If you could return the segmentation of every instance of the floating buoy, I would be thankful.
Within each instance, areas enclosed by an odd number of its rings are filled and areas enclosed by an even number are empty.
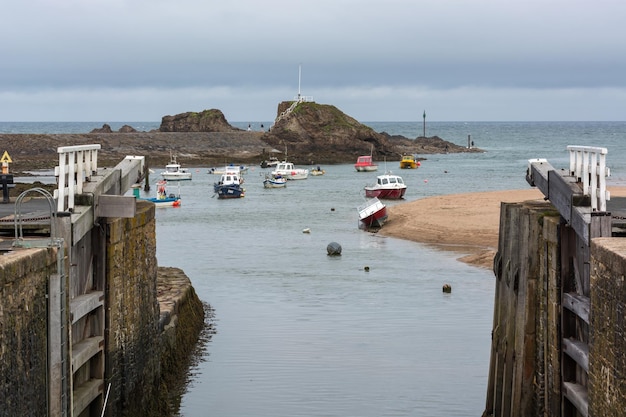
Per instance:
[[[425,181],[423,182],[428,183],[428,180],[426,179],[423,180]]]
[[[332,242],[327,245],[327,252],[329,256],[337,256],[341,255],[341,253],[342,249],[340,244],[336,242]]]
[[[444,284],[442,289],[444,293],[451,293],[451,288],[450,284]]]

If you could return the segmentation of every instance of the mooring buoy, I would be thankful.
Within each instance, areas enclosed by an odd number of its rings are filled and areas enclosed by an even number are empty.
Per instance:
[[[341,253],[342,249],[340,244],[336,242],[332,242],[327,245],[327,252],[329,256],[337,256],[341,255]]]

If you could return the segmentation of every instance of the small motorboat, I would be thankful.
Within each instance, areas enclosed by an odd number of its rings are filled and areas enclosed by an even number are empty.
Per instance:
[[[220,176],[220,180],[216,183],[214,183],[214,193],[218,195],[218,199],[241,198],[245,196],[245,190],[242,186],[244,181],[240,174],[239,170],[234,170],[225,172]]]
[[[288,180],[299,180],[308,178],[309,170],[300,168],[295,168],[294,164],[290,162],[280,162],[276,167],[271,173],[273,175],[280,175]]]
[[[192,180],[192,173],[186,169],[181,167],[181,166],[176,160],[176,155],[171,155],[171,161],[166,165],[165,170],[161,172],[161,175],[164,180],[175,181],[188,180]]]
[[[266,174],[265,178],[263,182],[264,186],[264,188],[285,188],[287,183],[287,180],[279,174],[274,175],[270,174]]]
[[[377,176],[377,182],[374,184],[366,185],[364,188],[366,197],[371,198],[375,197],[382,199],[401,199],[405,194],[407,187],[402,178],[397,175],[393,175],[390,171],[382,175]]]
[[[324,170],[319,166],[316,167],[310,170],[310,175],[315,176],[320,176],[325,174],[325,170]]]
[[[180,187],[179,186],[178,194],[168,193],[166,188],[167,186],[167,180],[159,180],[156,185],[157,185],[157,196],[152,198],[142,198],[142,200],[149,201],[153,203],[158,207],[181,207]],[[139,196],[139,188],[134,188],[135,197],[138,198]]]
[[[400,168],[403,169],[415,169],[419,167],[421,165],[414,155],[403,155],[401,160],[400,163]]]
[[[370,172],[378,170],[378,165],[373,162],[373,157],[370,155],[364,155],[358,157],[356,162],[354,166],[357,172]]]
[[[369,199],[362,205],[358,207],[359,219],[360,225],[367,229],[374,228],[381,228],[387,219],[387,213],[386,206],[376,197]]]
[[[225,173],[226,172],[238,171],[240,173],[244,173],[248,171],[248,167],[244,165],[238,165],[230,164],[223,167],[213,167],[209,168],[208,173],[210,174],[221,175]]]
[[[263,168],[275,168],[278,164],[280,161],[275,157],[271,157],[268,159],[264,160],[260,163],[260,167]]]

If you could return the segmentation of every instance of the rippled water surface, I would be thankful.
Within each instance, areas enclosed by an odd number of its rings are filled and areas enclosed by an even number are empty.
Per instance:
[[[368,233],[358,228],[356,208],[363,200],[360,190],[376,173],[356,173],[350,165],[327,166],[325,176],[290,182],[286,189],[264,190],[259,168],[246,174],[246,198],[235,200],[213,199],[209,185],[216,177],[199,168],[192,182],[181,185],[183,208],[157,210],[158,259],[161,265],[181,266],[190,277],[199,295],[215,309],[216,331],[207,349],[208,354],[183,400],[181,416],[304,416],[463,415],[481,414],[486,386],[493,293],[493,274],[455,261],[452,254],[439,252],[415,243]],[[423,182],[424,171],[414,170],[403,175],[413,190],[408,198],[417,198],[419,188],[431,185]],[[327,257],[326,245],[334,240],[342,245],[342,257]],[[453,294],[442,293],[443,283],[451,283]]]

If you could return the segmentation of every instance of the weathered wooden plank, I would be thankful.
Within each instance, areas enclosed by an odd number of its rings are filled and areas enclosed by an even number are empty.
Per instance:
[[[527,170],[526,179],[528,183],[532,186],[537,187],[543,194],[547,196],[548,190],[548,172],[555,170],[550,163],[545,159],[531,159]]]
[[[104,295],[103,291],[94,291],[87,294],[76,297],[71,301],[70,306],[72,324],[74,324],[81,318],[85,316],[97,308],[101,307],[104,302]]]
[[[573,404],[580,414],[584,417],[588,417],[588,393],[586,388],[579,384],[568,382],[564,382],[562,388],[564,396]]]
[[[563,352],[567,354],[571,358],[583,369],[588,373],[589,365],[589,349],[587,344],[579,340],[572,338],[564,338],[562,341]]]
[[[572,228],[581,239],[584,242],[588,242],[585,244],[589,245],[590,239],[591,208],[589,207],[574,207],[572,213],[569,223]]]
[[[592,212],[591,215],[590,234],[590,238],[603,237],[612,237],[612,220],[611,213],[607,212]]]
[[[571,311],[579,317],[586,323],[589,324],[590,301],[589,297],[584,296],[573,293],[564,293],[562,301],[564,307]]]
[[[94,356],[103,350],[104,336],[96,336],[94,337],[87,338],[77,343],[72,346],[72,372],[76,372],[77,370]]]
[[[100,395],[103,394],[104,382],[102,379],[92,379],[75,388],[73,394],[73,415],[76,416],[80,415],[91,403],[95,399]]]
[[[128,218],[133,218],[136,214],[136,198],[132,196],[106,195],[101,195],[97,198],[96,207],[96,217]]]
[[[571,177],[566,176],[564,170],[553,170],[548,173],[548,194],[544,194],[567,222],[570,223],[572,216],[572,210],[574,206],[574,202],[582,194],[578,186]]]

